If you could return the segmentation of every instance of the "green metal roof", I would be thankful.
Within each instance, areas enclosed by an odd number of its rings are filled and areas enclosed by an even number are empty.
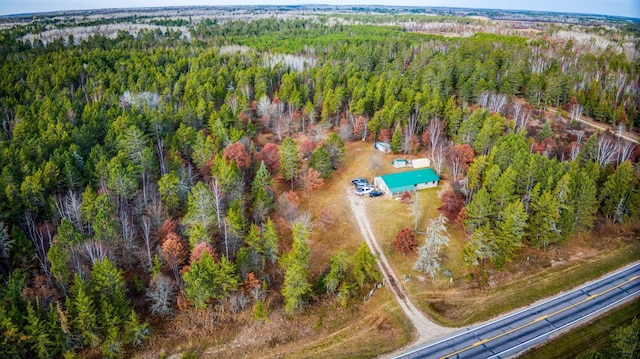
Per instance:
[[[432,168],[424,168],[420,169],[383,175],[380,177],[383,179],[390,191],[395,192],[411,190],[414,186],[418,184],[437,181],[440,179]]]

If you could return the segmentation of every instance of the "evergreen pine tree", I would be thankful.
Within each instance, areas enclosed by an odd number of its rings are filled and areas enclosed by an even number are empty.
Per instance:
[[[296,222],[293,226],[293,242],[292,247],[289,253],[281,259],[281,265],[285,272],[285,277],[282,291],[285,301],[285,312],[290,315],[301,308],[306,301],[306,297],[311,291],[311,285],[308,279],[309,254],[310,250],[308,244],[308,231],[301,222]]]
[[[484,187],[475,194],[472,200],[466,208],[466,213],[467,217],[464,221],[465,228],[469,233],[473,233],[478,228],[491,223],[491,217],[494,213],[491,203],[490,196]]]
[[[354,257],[353,277],[360,289],[364,289],[366,284],[379,282],[381,279],[381,274],[377,266],[377,262],[375,257],[367,245],[364,241],[359,247]]]
[[[300,167],[300,162],[298,152],[298,147],[294,141],[290,138],[286,138],[283,142],[280,149],[281,156],[280,159],[281,167],[281,171],[282,175],[285,180],[291,181],[291,188],[293,191],[294,181],[295,179]]]
[[[402,151],[402,143],[403,139],[402,132],[400,129],[400,126],[396,126],[396,128],[393,134],[390,145],[392,153],[401,153]]]
[[[325,149],[323,145],[315,150],[312,154],[310,159],[309,166],[314,169],[318,172],[321,178],[327,178],[331,174],[332,168],[331,158],[329,154]]]
[[[524,236],[526,223],[528,216],[521,201],[515,200],[506,206],[499,214],[499,219],[496,224],[494,246],[496,254],[494,262],[496,268],[500,269],[504,263],[510,261],[516,249],[522,245],[522,240]]]
[[[557,243],[560,239],[560,229],[558,228],[559,208],[557,200],[550,190],[540,190],[540,184],[537,184],[532,193],[531,210],[529,217],[528,229],[531,241],[533,245],[539,248],[546,248],[550,244]]]
[[[265,257],[273,264],[278,260],[279,254],[278,243],[279,239],[276,231],[275,226],[271,218],[268,219],[264,226],[262,233],[263,244],[262,247],[263,248]]]

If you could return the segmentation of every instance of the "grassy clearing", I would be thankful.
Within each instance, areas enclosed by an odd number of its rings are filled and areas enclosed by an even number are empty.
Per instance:
[[[303,346],[298,343],[292,343],[291,348],[284,348],[285,357],[294,358],[368,358],[378,356],[383,353],[389,352],[409,343],[413,336],[414,329],[407,321],[401,309],[389,291],[383,290],[374,295],[372,299],[363,306],[361,316],[349,324],[325,333],[321,333]],[[335,319],[334,311],[322,313],[318,318],[321,325],[332,326]]]
[[[525,353],[520,357],[526,359],[567,358],[573,358],[577,357],[591,349],[597,350],[604,354],[607,348],[610,344],[610,335],[614,329],[630,324],[632,319],[640,314],[640,300],[636,300],[625,305],[606,314],[600,318],[589,322],[578,328],[553,340],[541,347]]]

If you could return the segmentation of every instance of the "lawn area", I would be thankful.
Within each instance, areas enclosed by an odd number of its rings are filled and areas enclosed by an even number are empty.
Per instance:
[[[617,328],[631,324],[633,318],[640,315],[640,300],[636,300],[626,304],[621,307],[607,313],[603,316],[597,319],[591,321],[578,328],[555,339],[543,346],[532,350],[523,354],[520,358],[527,359],[568,358],[573,358],[577,357],[591,349],[597,350],[606,357],[614,357],[615,354],[607,355],[607,349],[610,345],[610,334]]]

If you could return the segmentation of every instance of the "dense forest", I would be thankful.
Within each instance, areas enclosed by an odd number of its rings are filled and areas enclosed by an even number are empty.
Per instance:
[[[270,310],[283,310],[291,316],[321,295],[332,296],[343,305],[381,278],[374,257],[364,243],[355,253],[336,251],[321,278],[310,278],[308,238],[312,221],[322,221],[297,208],[299,196],[318,189],[343,162],[346,140],[387,140],[397,154],[426,150],[437,171],[452,183],[452,190],[443,195],[443,213],[463,225],[470,237],[463,256],[470,265],[492,265],[499,269],[523,245],[544,248],[569,240],[573,233],[592,229],[600,220],[624,223],[640,218],[640,153],[636,146],[613,133],[585,133],[574,120],[582,115],[630,131],[640,126],[640,64],[620,51],[587,52],[568,42],[479,33],[462,39],[413,32],[401,27],[328,23],[319,18],[219,22],[207,18],[190,26],[190,41],[178,30],[143,29],[134,35],[121,30],[115,38],[98,35],[75,41],[72,35],[47,43],[23,40],[26,33],[41,31],[35,26],[14,27],[0,32],[0,107],[2,119],[0,135],[0,244],[2,357],[72,357],[75,353],[118,358],[153,334],[152,318],[169,319],[178,311],[191,306],[208,310],[222,306],[251,311],[258,321]],[[265,296],[283,296],[282,308],[266,308]],[[567,124],[545,118],[547,107],[570,119]],[[294,141],[299,133],[313,133],[315,141]]]

